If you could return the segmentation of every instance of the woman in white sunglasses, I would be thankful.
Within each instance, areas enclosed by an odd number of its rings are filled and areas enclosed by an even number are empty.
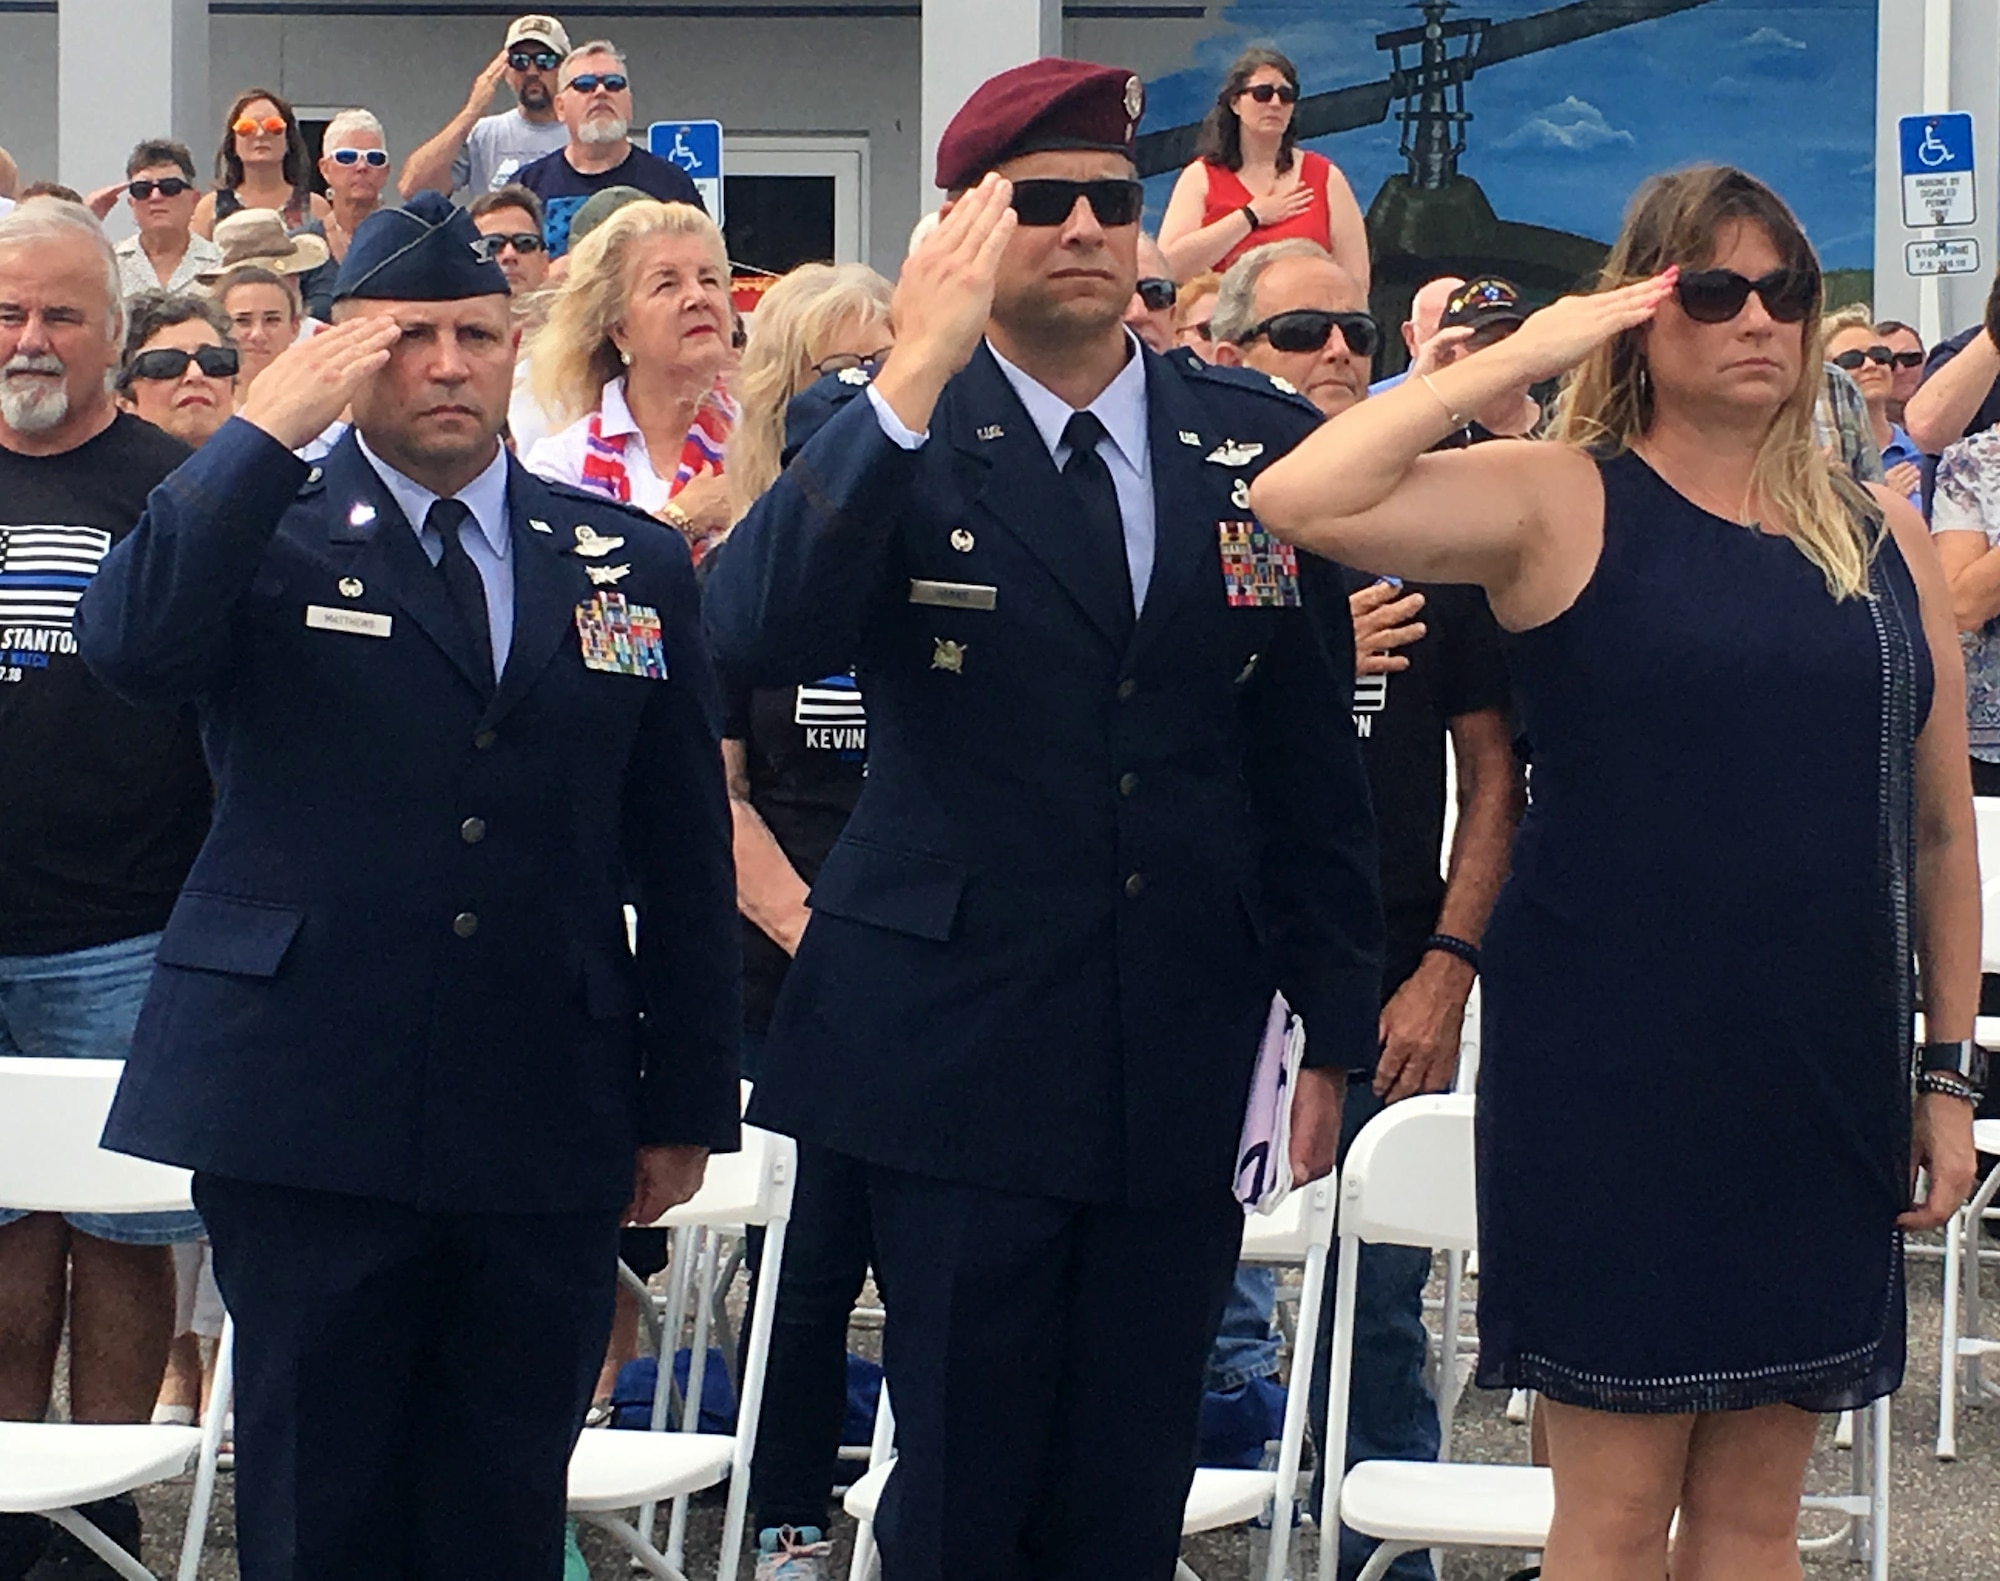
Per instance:
[[[379,119],[365,109],[347,109],[331,119],[323,136],[319,170],[327,185],[332,210],[325,221],[325,233],[334,263],[343,261],[353,229],[378,207],[390,173],[385,135]]]

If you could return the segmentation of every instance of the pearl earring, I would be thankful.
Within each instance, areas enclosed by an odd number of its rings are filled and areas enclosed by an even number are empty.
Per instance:
[[[620,359],[622,364],[627,367],[631,366],[632,362],[632,356],[628,350],[621,349],[619,353]]]

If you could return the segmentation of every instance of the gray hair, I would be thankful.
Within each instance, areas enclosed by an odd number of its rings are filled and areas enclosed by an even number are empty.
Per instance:
[[[353,131],[371,133],[387,147],[386,135],[382,124],[374,114],[364,108],[351,108],[340,111],[327,123],[322,140],[322,150],[330,151],[344,144],[344,137]]]
[[[107,338],[115,343],[122,339],[125,323],[122,283],[117,258],[100,224],[86,207],[51,198],[16,207],[0,219],[0,249],[79,237],[89,242],[100,255],[107,302]]]
[[[1254,303],[1258,284],[1264,272],[1274,263],[1294,257],[1333,261],[1330,253],[1315,242],[1297,238],[1265,244],[1244,254],[1223,275],[1209,323],[1213,340],[1239,342],[1258,321]]]
[[[203,293],[148,290],[135,294],[126,304],[129,321],[121,367],[116,378],[119,392],[128,391],[132,383],[131,367],[132,359],[160,332],[186,323],[201,322],[215,331],[224,346],[234,346],[234,322],[215,299]]]
[[[581,58],[599,55],[609,56],[623,70],[627,64],[625,55],[615,44],[608,40],[601,39],[589,42],[575,48],[565,57],[558,68],[558,81],[561,82],[571,66]]]

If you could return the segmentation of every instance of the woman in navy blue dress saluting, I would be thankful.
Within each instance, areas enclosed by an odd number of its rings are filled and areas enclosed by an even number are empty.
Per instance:
[[[1635,199],[1598,291],[1539,312],[1512,338],[1337,417],[1254,484],[1252,507],[1281,536],[1369,572],[1484,586],[1501,626],[1535,760],[1531,805],[1485,946],[1485,1038],[1478,1125],[1482,1265],[1480,1383],[1542,1392],[1557,1496],[1543,1573],[1553,1581],[1661,1581],[1675,1509],[1674,1581],[1769,1581],[1798,1575],[1795,1520],[1816,1418],[1892,1392],[1905,1355],[1900,1232],[1944,1223],[1972,1181],[1971,1116],[1984,1065],[1967,1040],[1911,1049],[1913,961],[1921,972],[1932,1039],[1970,1040],[1979,978],[1979,902],[1958,648],[1945,586],[1919,516],[1903,499],[1835,477],[1812,439],[1823,289],[1811,247],[1781,200],[1742,172],[1709,166],[1653,179]],[[1568,373],[1555,443],[1511,442],[1426,454],[1502,391]]]

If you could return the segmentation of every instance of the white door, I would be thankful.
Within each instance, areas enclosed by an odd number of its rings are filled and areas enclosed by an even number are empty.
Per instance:
[[[866,261],[868,254],[868,142],[865,136],[790,134],[730,134],[725,139],[725,228],[732,263],[780,274],[801,263]]]

